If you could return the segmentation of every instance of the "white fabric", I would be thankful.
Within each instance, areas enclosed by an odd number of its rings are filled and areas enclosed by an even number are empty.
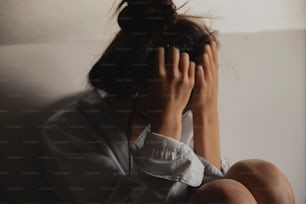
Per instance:
[[[187,201],[189,187],[198,187],[202,184],[215,179],[222,178],[231,164],[222,158],[222,172],[192,150],[193,142],[192,113],[188,111],[184,113],[182,121],[182,137],[180,141],[150,131],[149,123],[130,147],[132,158],[131,168],[132,174],[128,177],[129,161],[128,141],[125,132],[120,128],[112,110],[105,98],[107,94],[93,90],[83,97],[67,105],[52,115],[46,122],[42,131],[42,148],[45,156],[44,162],[48,178],[64,201],[68,201],[72,203],[131,203],[135,204],[154,203],[171,203],[175,201]]]

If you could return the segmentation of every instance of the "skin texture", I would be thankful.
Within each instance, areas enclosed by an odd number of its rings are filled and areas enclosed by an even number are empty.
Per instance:
[[[151,131],[159,133],[171,137],[177,140],[181,140],[181,125],[182,113],[188,102],[194,85],[195,71],[195,63],[189,61],[189,55],[183,52],[181,53],[176,47],[171,47],[168,54],[169,58],[165,60],[165,52],[164,48],[160,47],[157,50],[156,68],[150,83],[148,94],[149,99],[152,103],[149,103],[149,113],[151,113]]]
[[[272,204],[291,204],[295,203],[293,191],[288,179],[282,171],[272,163],[262,160],[254,160],[246,160],[235,163],[229,170],[227,173],[226,178],[233,179],[243,184],[252,194],[256,199],[259,204],[271,203]]]
[[[234,180],[230,179],[222,179],[214,181],[213,181],[201,186],[195,194],[192,199],[192,203],[203,203],[203,204],[207,203],[238,204],[257,204],[256,200],[246,187],[240,183]]]
[[[294,194],[291,186],[287,178],[281,170],[271,163],[263,160],[244,160],[236,163],[230,168],[224,179],[213,181],[203,185],[197,189],[190,199],[190,203],[197,204],[209,204],[213,203],[232,204],[246,203],[251,204],[255,203],[262,204],[295,204]]]
[[[197,66],[196,71],[195,86],[191,97],[190,106],[189,106],[193,114],[194,140],[194,151],[200,155],[218,168],[221,169],[220,152],[219,129],[218,98],[218,59],[217,46],[216,42],[212,41],[211,43],[203,46],[204,54],[198,57],[199,65]]]
[[[164,48],[158,48],[156,53],[156,71],[150,80],[149,87],[145,91],[144,97],[141,97],[136,112],[140,112],[145,109],[150,113],[149,118],[142,118],[141,114],[135,114],[132,135],[132,142],[137,136],[147,123],[151,122],[152,131],[159,133],[165,136],[180,140],[181,122],[183,110],[190,109],[193,113],[194,137],[194,151],[210,162],[218,168],[221,168],[220,153],[219,130],[219,122],[217,105],[218,99],[218,63],[217,48],[216,43],[212,42],[204,46],[204,54],[197,59],[198,63],[202,66],[196,66],[194,62],[189,62],[189,57],[187,53],[180,53],[178,49],[171,47],[166,56]],[[238,204],[242,203],[255,204],[295,204],[294,195],[287,177],[274,165],[268,162],[260,160],[247,160],[238,162],[231,167],[223,179],[210,182],[201,186],[192,194],[190,202],[196,204],[210,204],[214,203],[231,204]],[[123,100],[118,100],[114,99],[113,103],[115,107],[127,110],[131,105],[131,99]],[[125,127],[129,112],[118,113],[118,118]]]
[[[181,120],[182,112],[186,106],[193,112],[194,142],[195,146],[194,151],[206,159],[218,168],[221,168],[220,153],[219,130],[219,122],[217,106],[218,84],[218,63],[217,44],[213,40],[211,43],[203,46],[203,54],[196,59],[200,64],[195,67],[195,62],[189,61],[189,55],[183,51],[181,54],[177,48],[171,47],[167,55],[169,59],[165,59],[165,51],[162,47],[157,49],[156,70],[151,81],[148,92],[150,103],[152,131],[180,140]]]

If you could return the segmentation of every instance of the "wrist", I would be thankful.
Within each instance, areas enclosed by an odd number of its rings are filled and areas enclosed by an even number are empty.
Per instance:
[[[195,110],[193,109],[191,110],[194,116],[205,117],[214,116],[218,116],[219,112],[218,113],[218,109],[215,105],[214,107],[204,108],[198,108]]]
[[[168,113],[163,113],[165,114],[156,115],[152,117],[151,124],[151,131],[154,132],[179,140],[180,140],[181,135],[181,120],[182,116],[180,115]]]
[[[217,110],[211,110],[209,111],[201,111],[193,112],[193,123],[196,124],[202,125],[203,123],[207,124],[208,123],[215,123],[219,121],[219,114]]]
[[[163,122],[168,124],[176,121],[180,121],[182,117],[182,113],[179,112],[174,110],[164,110],[166,111],[150,112],[151,123],[155,123],[156,122],[158,123]]]

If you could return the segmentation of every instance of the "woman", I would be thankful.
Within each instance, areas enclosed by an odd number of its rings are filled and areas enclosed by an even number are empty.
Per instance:
[[[215,36],[197,17],[178,15],[177,10],[172,1],[162,0],[122,0],[117,11],[127,4],[120,12],[118,19],[121,30],[89,73],[89,80],[94,89],[87,95],[65,106],[64,111],[58,112],[49,118],[42,131],[42,140],[47,176],[61,198],[72,203],[221,203],[232,204],[247,203],[272,204],[294,204],[294,197],[289,182],[283,173],[274,165],[266,161],[254,160],[241,161],[231,166],[220,154],[218,107],[217,109],[218,67],[217,40]]]

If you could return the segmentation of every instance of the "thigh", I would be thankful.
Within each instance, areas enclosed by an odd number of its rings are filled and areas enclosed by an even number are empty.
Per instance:
[[[257,203],[254,197],[253,196],[245,186],[239,182],[231,179],[220,179],[218,180],[212,181],[203,185],[197,189],[193,189],[193,191],[188,203],[195,204],[207,204],[211,203],[228,204],[244,204],[246,203],[251,204],[255,204]]]
[[[260,160],[244,160],[236,163],[231,167],[225,176],[227,178],[236,180],[246,186],[250,192],[254,195],[259,204],[271,203],[284,204],[290,204],[294,203],[294,197],[292,189],[290,184],[287,178],[278,167],[271,163],[266,161]]]

